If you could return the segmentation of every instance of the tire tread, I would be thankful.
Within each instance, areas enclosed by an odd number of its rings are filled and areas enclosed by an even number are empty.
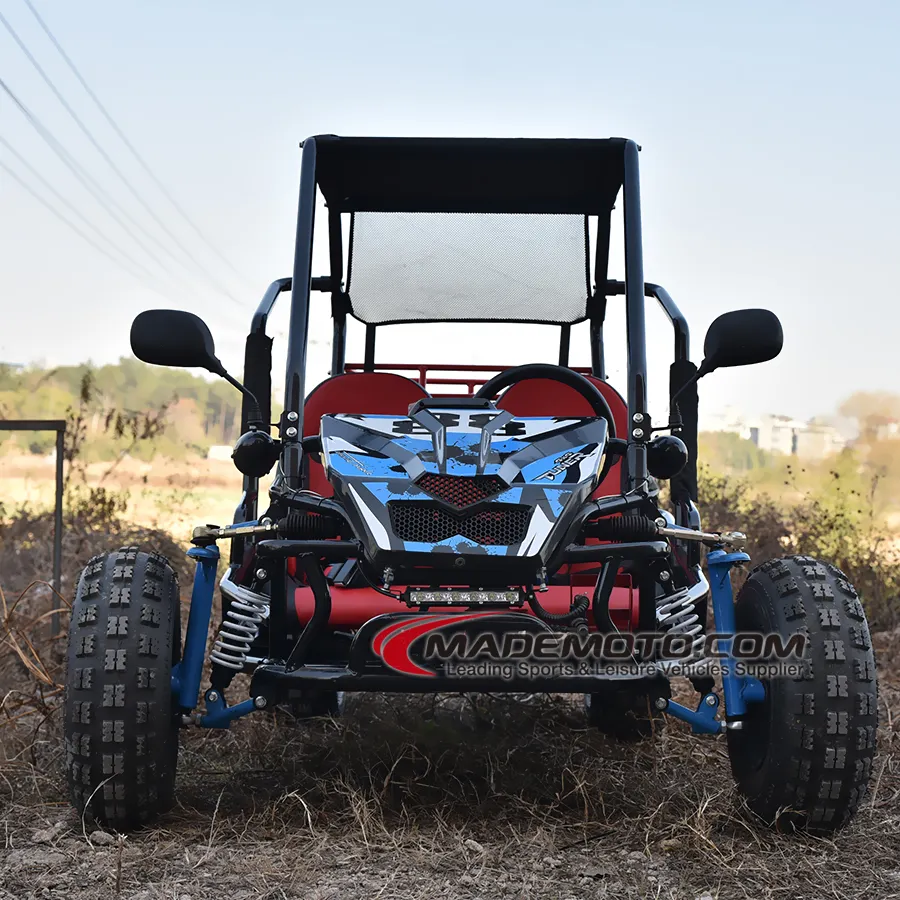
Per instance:
[[[738,596],[736,610],[738,629],[760,625],[759,615],[784,636],[802,629],[809,635],[808,666],[800,677],[769,682],[770,735],[761,766],[751,771],[741,750],[753,739],[752,716],[748,716],[744,731],[730,731],[728,737],[733,772],[750,808],[768,822],[826,834],[848,823],[864,798],[875,752],[877,717],[875,662],[863,607],[853,586],[838,568],[807,557],[797,556],[771,561],[753,569]]]
[[[129,546],[91,559],[80,575],[72,612],[64,707],[65,765],[71,799],[79,813],[85,813],[101,824],[124,832],[147,823],[172,804],[179,732],[171,697],[171,665],[178,656],[179,606],[177,576],[164,557]],[[141,597],[140,603],[132,603],[132,597]]]

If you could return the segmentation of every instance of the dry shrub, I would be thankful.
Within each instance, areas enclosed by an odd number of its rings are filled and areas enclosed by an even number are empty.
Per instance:
[[[78,486],[67,491],[63,524],[61,584],[56,592],[49,582],[53,552],[54,518],[51,512],[33,512],[21,508],[12,514],[0,512],[0,637],[6,644],[0,652],[0,699],[12,690],[21,698],[43,698],[51,686],[60,682],[69,607],[80,571],[92,556],[123,546],[136,546],[165,554],[175,566],[182,584],[190,584],[192,570],[182,548],[164,531],[137,527],[122,518],[126,499],[106,489]],[[55,614],[60,620],[59,634],[53,636],[51,626]],[[8,698],[3,708],[8,711],[12,699]]]
[[[699,482],[699,504],[705,527],[712,530],[741,530],[749,536],[748,551],[754,564],[789,554],[809,555],[839,566],[861,594],[872,629],[890,629],[900,625],[900,554],[896,536],[881,525],[874,512],[878,480],[876,476],[869,482],[865,493],[845,485],[839,471],[831,472],[831,484],[815,493],[805,493],[799,502],[787,503],[764,493],[756,493],[747,481],[713,473],[701,466]],[[789,480],[785,487],[795,487]]]
[[[115,495],[81,489],[67,501],[63,596],[54,596],[45,582],[52,553],[52,515],[23,512],[0,521],[0,570],[9,592],[0,601],[0,819],[8,852],[0,850],[0,896],[54,896],[154,900],[167,897],[316,900],[371,897],[499,900],[552,897],[775,898],[786,900],[896,896],[900,886],[895,850],[900,839],[900,677],[894,661],[900,651],[900,631],[874,635],[881,666],[879,752],[869,797],[853,826],[831,840],[776,834],[754,822],[735,795],[723,740],[691,736],[684,725],[671,720],[655,739],[636,746],[614,744],[587,727],[578,696],[352,695],[345,718],[298,723],[282,710],[254,714],[227,731],[186,730],[182,744],[176,809],[155,826],[107,845],[90,845],[84,823],[69,809],[61,774],[60,659],[48,639],[47,615],[73,594],[75,573],[91,555],[125,543],[160,550],[177,565],[185,588],[190,575],[180,547],[162,532],[136,529],[122,519],[122,505]],[[749,531],[755,560],[792,551],[828,553],[867,591],[858,536],[845,548],[827,542],[848,521],[813,504],[788,511],[732,482],[703,479],[705,524]],[[868,598],[891,594],[890,573],[881,570]],[[687,684],[677,685],[676,700],[697,703]]]

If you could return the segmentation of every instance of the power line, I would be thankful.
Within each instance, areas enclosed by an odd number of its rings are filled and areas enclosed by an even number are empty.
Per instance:
[[[172,277],[177,277],[171,269],[149,248],[144,244],[140,238],[122,218],[116,210],[117,205],[107,192],[64,147],[11,89],[1,77],[0,80],[0,89],[6,93],[49,147],[68,168],[88,192],[146,254],[164,271]]]
[[[16,95],[0,76],[0,87],[11,99],[50,148],[75,176],[86,190],[95,200],[123,229],[142,250],[169,276],[176,287],[183,290],[186,286],[179,283],[176,274],[149,248],[139,238],[109,205],[109,195],[104,189],[65,148],[21,100]],[[196,296],[196,290],[191,286],[187,286],[190,292]]]
[[[247,281],[237,270],[226,256],[218,250],[204,234],[153,171],[149,165],[128,138],[101,101],[88,84],[72,60],[39,14],[31,0],[23,0],[46,35],[77,79],[85,91],[95,104],[108,123],[167,200],[210,250],[242,281]]]
[[[129,263],[149,277],[155,280],[156,276],[150,270],[114,242],[95,225],[69,200],[63,195],[21,154],[0,134],[0,145],[4,146],[44,187],[78,219],[88,228],[109,245]],[[8,166],[4,166],[5,170],[10,171]],[[129,270],[131,275],[136,274]]]
[[[240,306],[240,301],[224,286],[186,249],[182,245],[178,237],[173,233],[141,195],[96,139],[90,130],[62,94],[6,18],[0,12],[0,22],[41,77],[93,146],[129,191],[144,208],[157,224],[194,266],[203,275],[220,291]],[[184,262],[168,247],[116,202],[121,213],[150,240],[179,265],[187,269]]]
[[[25,55],[60,102],[101,154],[105,156],[104,152],[95,141],[89,131],[49,78],[43,69],[4,16],[0,12],[0,22],[6,29]],[[106,198],[130,223],[171,257],[171,251],[161,243],[157,237],[151,233],[140,223],[114,198],[98,186]],[[13,100],[22,108],[23,104],[13,95]],[[183,262],[175,257],[176,262],[183,267]],[[111,163],[114,170],[117,171],[115,166],[107,156],[107,161]],[[7,86],[3,88],[12,96]]]
[[[140,280],[140,276],[138,276],[105,248],[101,246],[55,208],[26,182],[10,167],[0,159],[0,168],[18,183],[21,188],[48,210],[51,214],[68,227],[98,252],[105,256],[117,266]],[[147,288],[162,296],[166,296],[150,284],[145,284]]]
[[[22,189],[40,204],[58,220],[69,228],[90,246],[138,281],[142,286],[166,300],[171,301],[171,295],[157,286],[146,281],[139,275],[97,242],[71,221],[43,197],[14,170],[2,160],[0,160],[0,169],[7,173]],[[71,204],[63,197],[37,173],[35,173],[41,182],[68,207],[72,208]],[[22,157],[1,138],[2,142],[8,146],[17,157]],[[123,251],[113,244],[116,250],[125,255]],[[147,271],[139,262],[135,264]],[[92,229],[96,231],[94,226],[86,222]],[[101,233],[101,237],[110,240]],[[235,327],[239,327],[235,321]]]

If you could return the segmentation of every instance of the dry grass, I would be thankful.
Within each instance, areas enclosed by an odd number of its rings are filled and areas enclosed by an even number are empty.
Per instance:
[[[180,461],[156,459],[151,464],[127,457],[110,472],[110,463],[93,463],[84,468],[84,483],[92,487],[102,485],[112,490],[128,492],[127,518],[187,539],[197,521],[225,523],[231,521],[241,488],[241,477],[230,461],[209,460],[198,457]],[[54,501],[54,458],[9,454],[2,457],[0,476],[0,497],[7,508],[51,509]]]
[[[880,752],[868,801],[853,826],[832,840],[774,834],[751,820],[735,799],[723,740],[694,737],[672,722],[653,740],[637,746],[617,745],[586,728],[575,697],[353,695],[343,719],[296,723],[287,713],[255,714],[226,732],[190,730],[183,741],[177,807],[155,828],[125,837],[96,834],[69,809],[61,776],[59,665],[31,654],[44,627],[8,602],[3,616],[7,655],[5,695],[0,712],[0,897],[191,898],[512,898],[637,897],[682,898],[875,898],[900,896],[900,733],[900,671],[885,664],[900,652],[900,632],[878,635],[877,646],[882,663]]]
[[[38,561],[49,559],[49,522],[36,519],[5,532],[0,547],[0,574],[17,590],[0,601],[0,899],[40,897],[143,900],[310,900],[442,898],[708,898],[900,898],[900,630],[875,636],[881,679],[879,750],[868,800],[852,826],[832,840],[775,834],[750,819],[735,797],[723,739],[695,737],[674,721],[644,745],[618,745],[587,728],[576,697],[353,695],[342,719],[295,723],[286,713],[253,714],[226,732],[185,731],[180,763],[177,807],[156,827],[130,836],[98,835],[70,809],[63,782],[60,708],[61,652],[48,638],[48,613],[67,604],[38,579]],[[178,560],[177,548],[160,532],[67,537],[66,571],[73,573],[94,552],[136,539]],[[72,596],[74,584],[67,582],[62,597]]]

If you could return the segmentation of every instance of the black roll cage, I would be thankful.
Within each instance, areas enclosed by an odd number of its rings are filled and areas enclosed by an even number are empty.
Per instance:
[[[446,149],[495,146],[501,154],[506,146],[518,151],[526,145],[577,144],[597,144],[621,166],[612,179],[597,181],[606,189],[621,175],[624,225],[625,281],[607,281],[611,208],[598,214],[595,200],[591,213],[599,216],[595,263],[596,281],[605,285],[602,291],[596,287],[587,302],[593,375],[606,378],[602,331],[609,296],[625,296],[627,343],[627,401],[629,421],[628,447],[623,466],[623,492],[641,491],[648,480],[647,445],[652,437],[647,401],[645,297],[656,299],[672,324],[674,333],[674,361],[670,370],[670,398],[679,392],[678,408],[683,423],[680,435],[689,449],[689,466],[671,480],[672,498],[678,524],[690,525],[697,494],[697,392],[691,383],[697,368],[690,361],[688,322],[668,293],[659,285],[644,282],[643,269],[638,160],[639,147],[634,141],[622,139],[592,142],[517,141],[444,139],[424,142],[418,139],[342,139],[330,135],[310,138],[303,142],[293,276],[274,281],[267,289],[253,317],[245,354],[244,383],[259,399],[265,423],[271,422],[271,340],[266,333],[267,321],[280,294],[291,290],[291,301],[284,406],[281,422],[281,470],[288,488],[299,489],[301,476],[303,421],[311,291],[331,294],[333,324],[332,375],[344,372],[347,318],[353,312],[343,284],[342,212],[353,211],[343,199],[329,204],[328,221],[330,275],[313,278],[311,266],[318,178],[317,157],[319,143],[333,148],[342,140],[356,151],[385,147]],[[244,496],[235,516],[244,522],[256,518],[259,479],[244,477]],[[367,369],[374,365],[376,324],[366,323],[364,364]],[[555,210],[553,196],[545,191],[536,202],[539,211],[571,211],[572,196],[559,200],[567,208]],[[559,365],[568,365],[570,324],[560,324]],[[484,211],[497,211],[496,204],[515,202],[518,211],[532,211],[526,200],[490,197]],[[429,207],[430,196],[426,193],[423,207],[416,196],[415,207],[441,210],[454,202],[446,192]],[[242,414],[243,431],[248,427],[249,405],[245,396]],[[572,190],[568,182],[560,188]]]

